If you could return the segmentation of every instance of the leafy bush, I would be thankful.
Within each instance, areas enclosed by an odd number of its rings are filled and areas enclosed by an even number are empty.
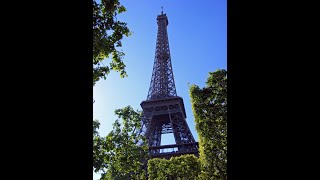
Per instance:
[[[199,138],[199,147],[201,170],[200,179],[227,179],[227,70],[219,70],[215,72],[210,72],[206,84],[207,86],[201,89],[195,85],[190,86],[190,96],[197,130]]]
[[[170,160],[157,158],[152,159],[148,161],[148,171],[149,179],[152,180],[195,180],[200,172],[200,165],[197,157],[193,155],[181,155],[183,156],[175,157],[171,157]]]

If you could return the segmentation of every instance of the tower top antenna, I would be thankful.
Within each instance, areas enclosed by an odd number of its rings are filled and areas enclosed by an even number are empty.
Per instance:
[[[162,9],[161,14],[163,14],[163,6],[161,6]]]

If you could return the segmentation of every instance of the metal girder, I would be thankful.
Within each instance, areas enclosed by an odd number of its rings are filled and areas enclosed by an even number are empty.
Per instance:
[[[149,100],[160,99],[177,96],[174,79],[172,68],[170,52],[169,45],[167,29],[168,21],[166,14],[162,14],[157,17],[158,29],[157,39],[156,46],[155,57],[152,76],[149,90],[147,98]]]

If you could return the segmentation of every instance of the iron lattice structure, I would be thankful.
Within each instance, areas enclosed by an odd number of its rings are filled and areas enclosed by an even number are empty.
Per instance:
[[[193,137],[186,121],[186,114],[182,97],[177,96],[173,73],[170,53],[167,29],[168,21],[166,14],[161,13],[157,18],[158,29],[156,46],[155,57],[152,76],[150,86],[148,93],[147,100],[142,102],[141,106],[143,110],[142,129],[139,131],[146,136],[148,142],[149,150],[151,157],[160,157],[169,158],[173,156],[177,156],[183,154],[194,154],[198,156],[198,144]],[[161,134],[172,133],[174,134],[175,144],[161,146]]]

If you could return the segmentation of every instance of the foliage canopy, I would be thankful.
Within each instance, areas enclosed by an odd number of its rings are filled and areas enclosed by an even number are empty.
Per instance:
[[[207,86],[201,89],[195,85],[190,86],[190,94],[193,112],[195,118],[196,128],[199,138],[199,148],[201,167],[202,170],[200,176],[201,179],[227,179],[227,70],[218,70],[215,72],[210,72],[206,84]]]
[[[122,13],[126,11],[126,8],[120,4],[119,0],[102,0],[99,3],[97,0],[93,0],[93,85],[102,78],[106,79],[106,75],[109,75],[110,70],[114,70],[120,72],[120,76],[123,77],[127,76],[125,69],[125,65],[122,60],[124,53],[116,48],[122,47],[121,41],[124,35],[128,37],[131,33],[127,27],[127,23],[117,20],[117,15]],[[112,60],[108,65],[104,65],[102,61],[106,58],[111,58]]]
[[[140,120],[141,120],[141,111],[135,111],[129,106],[121,109],[114,110],[119,119],[120,117],[122,122],[117,119],[113,125],[113,130],[105,137],[100,137],[97,131],[99,124],[97,121],[94,121],[93,154],[93,168],[95,172],[102,172],[101,179],[137,179],[145,177],[146,172],[143,170],[144,160],[148,158],[147,152],[148,148],[147,145],[139,145],[138,142],[145,142],[145,137],[139,134],[139,130],[141,126]]]

